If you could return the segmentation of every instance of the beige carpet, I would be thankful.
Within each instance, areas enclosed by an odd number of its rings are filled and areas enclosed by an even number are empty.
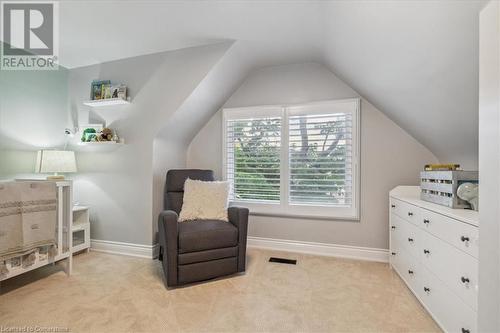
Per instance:
[[[0,327],[28,326],[68,328],[71,332],[440,332],[439,328],[387,264],[250,249],[248,255],[248,268],[246,274],[167,291],[162,282],[163,273],[158,261],[92,252],[75,256],[73,275],[68,278],[59,267],[47,267],[3,282],[0,298]],[[266,262],[271,254],[299,260],[296,266]]]

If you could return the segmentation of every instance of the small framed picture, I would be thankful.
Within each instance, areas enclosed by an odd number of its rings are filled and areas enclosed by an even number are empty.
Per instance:
[[[93,100],[97,100],[101,99],[101,91],[102,89],[100,83],[96,81],[93,81],[91,85],[91,99]]]
[[[102,99],[108,99],[112,97],[111,84],[103,84],[102,87],[102,93],[101,95]]]
[[[91,84],[91,97],[90,95],[91,100],[99,100],[104,98],[103,91],[103,85],[111,85],[110,80],[93,80]]]
[[[118,86],[114,85],[116,86],[111,86],[111,98],[118,98],[119,86]]]
[[[127,87],[125,85],[121,85],[118,87],[117,96],[117,97],[126,100],[127,98]]]

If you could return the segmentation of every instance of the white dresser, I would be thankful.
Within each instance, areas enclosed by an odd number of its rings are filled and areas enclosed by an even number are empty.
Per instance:
[[[398,186],[390,192],[390,265],[401,277],[407,285],[445,332],[477,333],[478,275],[478,212],[467,210],[453,209],[419,200],[419,186]]]

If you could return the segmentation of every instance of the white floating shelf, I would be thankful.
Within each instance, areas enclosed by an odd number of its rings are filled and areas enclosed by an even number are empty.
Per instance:
[[[109,142],[79,142],[75,148],[79,151],[86,152],[107,152],[115,150],[125,145],[123,143]]]
[[[84,105],[92,107],[101,107],[105,106],[122,105],[130,104],[131,103],[127,100],[120,98],[108,98],[110,99],[92,100],[91,100],[83,102]]]

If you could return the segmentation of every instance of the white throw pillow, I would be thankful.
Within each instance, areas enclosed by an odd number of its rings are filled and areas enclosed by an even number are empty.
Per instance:
[[[227,215],[229,191],[230,187],[229,182],[225,181],[207,181],[193,180],[188,178],[184,185],[184,193],[182,209],[179,215],[179,221],[184,221],[201,219],[208,220],[208,219],[217,220],[228,221],[228,215]]]

